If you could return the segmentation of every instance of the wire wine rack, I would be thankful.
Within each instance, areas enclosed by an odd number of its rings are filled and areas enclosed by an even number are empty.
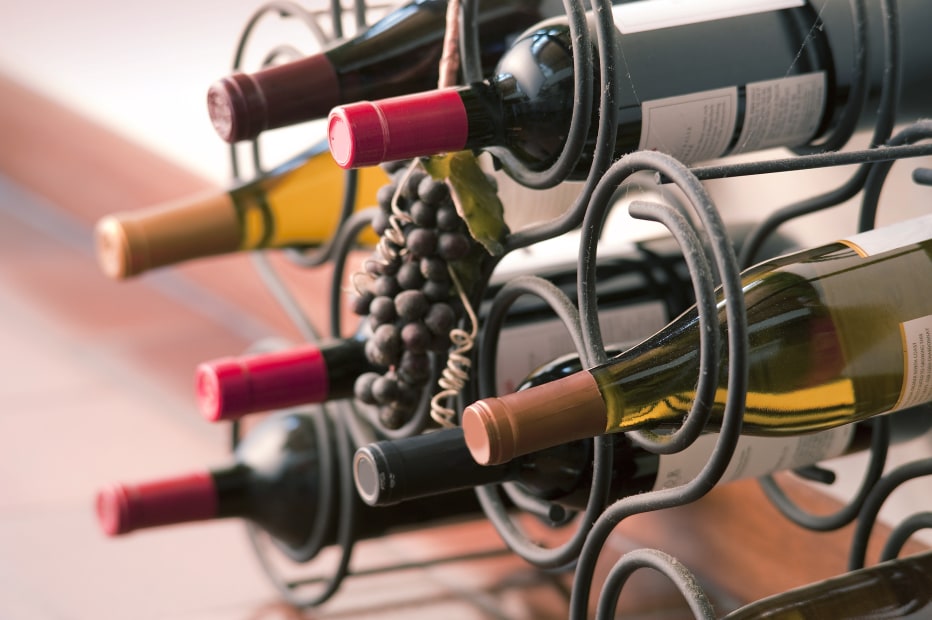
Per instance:
[[[552,507],[509,488],[507,502],[498,488],[478,488],[478,501],[510,550],[541,569],[575,569],[569,608],[572,619],[588,616],[596,562],[609,535],[618,524],[633,515],[683,505],[701,498],[721,478],[739,438],[747,378],[747,327],[738,271],[751,264],[764,243],[783,225],[798,217],[830,208],[860,195],[859,231],[873,228],[881,190],[893,163],[932,154],[932,121],[919,121],[892,134],[897,121],[899,38],[897,0],[879,0],[883,14],[883,84],[870,148],[841,150],[853,135],[868,85],[867,52],[858,56],[852,69],[854,79],[850,102],[835,130],[818,148],[800,149],[788,157],[691,168],[660,152],[635,152],[613,162],[617,83],[611,2],[592,0],[590,7],[579,1],[564,0],[563,7],[571,29],[575,72],[575,111],[564,150],[548,170],[531,172],[514,159],[500,162],[510,176],[527,187],[544,188],[561,184],[578,159],[593,121],[599,123],[591,171],[575,201],[557,218],[512,232],[504,242],[508,253],[580,228],[579,257],[574,295],[540,277],[525,276],[499,288],[482,319],[482,331],[473,353],[475,375],[459,395],[460,407],[494,393],[496,344],[509,308],[520,296],[533,296],[549,306],[568,331],[585,366],[590,367],[608,360],[599,325],[596,292],[597,255],[603,228],[617,192],[634,174],[652,172],[660,184],[674,184],[685,197],[685,205],[638,200],[629,206],[630,216],[663,223],[680,245],[689,270],[701,322],[716,316],[714,289],[719,284],[725,291],[727,321],[728,399],[717,447],[699,475],[685,486],[637,495],[607,504],[612,452],[610,439],[594,439],[593,482],[587,506],[573,523],[576,531],[557,547],[544,547],[526,535],[506,505],[553,516]],[[355,541],[352,517],[358,503],[350,469],[354,447],[375,438],[404,436],[424,429],[426,403],[417,422],[395,430],[381,428],[351,400],[320,406],[334,424],[320,424],[322,489],[318,522],[305,549],[287,551],[289,560],[303,565],[321,551],[324,532],[336,522],[341,556],[336,569],[323,576],[288,580],[277,570],[271,556],[280,552],[255,527],[248,530],[259,561],[286,601],[301,608],[321,604],[336,593],[345,577],[353,575],[348,566]],[[932,458],[917,460],[884,475],[889,439],[889,420],[875,418],[869,462],[858,491],[836,514],[817,517],[791,501],[771,476],[760,481],[766,495],[787,519],[807,529],[826,532],[856,522],[848,569],[864,566],[867,543],[883,502],[896,488],[911,479],[932,474]],[[702,182],[709,180],[850,165],[858,166],[844,183],[821,194],[777,209],[750,233],[736,257],[726,226]],[[334,0],[327,9],[313,11],[293,2],[275,1],[260,6],[245,28],[237,45],[233,68],[239,71],[256,25],[270,16],[302,23],[321,46],[363,27],[390,7],[357,0],[347,7]],[[355,212],[356,172],[347,171],[340,229],[320,248],[285,250],[291,262],[307,269],[332,264],[334,273],[330,293],[330,336],[341,337],[341,299],[347,259],[357,236],[369,225],[375,210]],[[662,551],[645,548],[626,553],[612,568],[597,595],[596,617],[611,618],[629,576],[639,568],[650,568],[667,576],[679,589],[697,618],[715,618],[710,602],[690,569]],[[671,435],[629,434],[636,445],[658,453],[680,452],[701,434],[709,412],[695,405],[680,429]],[[266,284],[308,341],[321,338],[263,253],[254,253],[254,263]],[[464,82],[482,79],[478,52],[477,1],[461,0],[461,74]],[[893,528],[881,559],[895,558],[907,539],[920,529],[932,527],[932,512],[919,512]],[[868,19],[865,0],[851,0],[855,40],[863,49],[867,44]],[[703,369],[719,368],[718,329],[709,329],[700,346]],[[281,44],[265,54],[263,65],[301,56],[295,48]],[[697,394],[716,389],[715,372],[702,373]],[[255,169],[262,170],[260,139],[248,145]],[[919,167],[913,173],[914,182],[932,186],[932,171]],[[831,474],[817,467],[799,473],[829,482]],[[233,146],[231,156],[234,176],[241,176],[241,153]],[[483,550],[473,556],[441,558],[438,562],[463,561],[501,551]],[[590,33],[585,12],[594,8],[594,30]],[[232,423],[233,447],[241,436],[238,423]],[[600,74],[593,75],[593,54],[598,54]],[[402,569],[407,566],[387,566],[367,573]],[[594,121],[589,113],[597,102],[600,113]],[[486,277],[496,267],[492,260],[484,270]]]

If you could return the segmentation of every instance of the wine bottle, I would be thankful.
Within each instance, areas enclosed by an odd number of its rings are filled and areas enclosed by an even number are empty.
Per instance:
[[[585,508],[591,484],[593,460],[592,440],[578,440],[521,456],[506,463],[480,466],[471,456],[461,426],[407,438],[379,441],[357,449],[353,464],[356,486],[361,498],[370,505],[381,506],[492,483],[514,482],[534,496],[570,508]],[[867,449],[870,445],[871,426],[868,421],[804,435],[781,437],[741,436],[730,463],[719,482],[723,483],[811,465],[821,461]],[[712,455],[718,436],[713,434],[703,435],[684,451],[668,455],[655,454],[635,445],[623,434],[614,434],[610,501],[642,492],[680,486],[695,478]],[[932,430],[932,408],[916,407],[891,416],[891,444],[907,441]],[[569,354],[544,365],[529,376],[518,388],[518,392],[551,382],[582,370],[581,359],[575,354]],[[435,463],[444,463],[442,470]]]
[[[323,118],[338,104],[369,98],[378,98],[421,91],[436,87],[445,29],[447,0],[415,0],[396,9],[349,40],[338,42],[308,57],[251,73],[237,73],[223,78],[209,88],[207,97],[208,111],[214,127],[222,139],[231,143],[255,138],[263,131]],[[478,11],[480,56],[486,74],[494,67],[506,49],[508,40],[541,19],[536,0],[484,0]]]
[[[845,240],[762,262],[741,274],[748,324],[748,385],[742,432],[754,435],[788,435],[826,429],[932,400],[932,298],[927,294],[932,278],[932,215],[852,236]],[[602,365],[522,392],[480,400],[468,406],[461,417],[466,439],[474,458],[481,464],[494,464],[571,440],[641,428],[667,429],[680,423],[693,402],[699,373],[699,326],[696,308],[692,308],[654,335]],[[727,394],[727,357],[724,353],[709,421],[709,431],[719,427]],[[719,328],[727,332],[723,306],[719,303]]]
[[[327,154],[325,142],[320,142],[292,159],[252,180],[224,191],[216,190],[141,209],[111,214],[101,219],[95,227],[97,256],[101,270],[113,279],[128,278],[152,269],[194,259],[252,249],[315,245],[328,241],[336,231],[338,216],[343,202],[344,174]],[[376,192],[388,179],[378,167],[359,172],[355,209],[376,205]],[[361,239],[373,245],[378,239],[369,230]]]
[[[615,157],[636,150],[660,150],[688,163],[767,148],[817,143],[837,125],[851,90],[851,59],[861,53],[850,38],[852,15],[848,2],[834,2],[830,10],[818,10],[807,0],[776,0],[768,2],[720,0],[684,5],[678,2],[647,0],[615,5],[618,130],[615,145]],[[492,77],[468,85],[339,106],[329,116],[330,148],[337,163],[345,168],[367,166],[384,161],[472,149],[519,161],[530,170],[541,171],[553,164],[567,140],[574,103],[575,83],[570,30],[565,18],[548,21],[520,36],[502,59]],[[903,59],[904,86],[900,100],[912,109],[916,99],[928,106],[928,66],[923,38],[904,47],[912,56]],[[927,2],[901,2],[901,22],[932,21],[932,9]],[[598,123],[592,122],[586,147],[569,179],[585,179],[591,164]],[[879,35],[871,43],[873,60],[882,55]],[[877,95],[877,80],[871,71],[870,94]],[[599,83],[599,68],[594,66],[594,79]]]
[[[916,619],[932,617],[932,551],[912,556],[888,560],[867,568],[863,568],[800,587],[753,602],[727,614],[723,620],[833,620],[855,618],[861,620]]]
[[[224,467],[134,484],[115,483],[104,488],[96,495],[96,512],[100,527],[108,536],[120,536],[138,530],[190,522],[225,518],[243,518],[251,521],[267,532],[286,551],[295,551],[306,545],[318,517],[322,466],[317,425],[311,415],[290,411],[271,415],[252,428],[235,451],[233,463]],[[359,537],[371,537],[399,527],[478,513],[478,505],[471,493],[454,496],[450,501],[422,502],[404,510],[372,509],[360,502],[355,530]],[[329,524],[324,544],[335,543],[339,513],[335,512],[325,516]]]

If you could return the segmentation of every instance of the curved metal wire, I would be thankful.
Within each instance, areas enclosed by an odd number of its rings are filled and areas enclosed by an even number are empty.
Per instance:
[[[871,144],[876,145],[883,144],[891,135],[896,119],[900,88],[900,33],[896,0],[882,0],[881,5],[884,17],[884,70],[882,76],[880,101]],[[862,166],[844,183],[836,189],[782,208],[769,215],[751,235],[741,250],[739,264],[743,267],[750,266],[766,238],[787,221],[835,206],[853,197],[862,189],[869,169]],[[852,3],[856,22],[857,38],[864,47],[861,51],[867,56],[867,37],[859,31],[865,26],[861,22],[866,21],[862,6]],[[856,70],[854,76],[858,82],[855,86],[856,91],[868,92],[867,73]],[[843,154],[830,152],[821,154],[828,160],[843,160]],[[864,105],[855,101],[852,105]]]
[[[825,139],[818,144],[806,145],[793,148],[792,151],[798,155],[812,154],[819,152],[839,150],[847,144],[855,131],[869,94],[868,75],[869,44],[867,11],[865,0],[848,0],[852,15],[853,41],[854,52],[852,62],[852,81],[848,99],[840,115],[837,125]],[[817,23],[813,28],[822,27]]]
[[[530,188],[543,189],[555,186],[568,177],[582,154],[589,131],[593,97],[593,53],[590,34],[582,2],[564,0],[563,4],[567,15],[572,42],[573,67],[575,80],[573,113],[565,145],[561,153],[548,169],[541,171],[532,171],[518,159],[506,151],[497,156],[503,168],[510,176],[523,185]],[[471,53],[463,59],[469,63],[468,70],[470,75],[477,75],[476,57],[471,48],[466,50]],[[467,45],[476,43],[470,40]]]
[[[563,568],[570,565],[579,554],[591,524],[602,511],[607,500],[611,471],[610,461],[599,457],[604,441],[596,440],[592,487],[587,504],[576,530],[570,538],[557,547],[545,547],[530,539],[517,522],[509,515],[507,507],[496,487],[477,488],[477,494],[484,511],[508,547],[527,561],[542,568]],[[544,279],[531,276],[522,276],[508,282],[493,298],[478,344],[477,380],[479,384],[479,397],[494,395],[496,359],[498,335],[503,325],[509,308],[521,295],[533,295],[544,301],[562,322],[572,339],[577,351],[582,352],[584,343],[576,307],[561,289]],[[611,457],[611,446],[607,453]]]
[[[683,250],[683,254],[693,280],[701,334],[699,364],[701,369],[694,402],[690,412],[679,429],[669,434],[659,434],[649,431],[640,431],[629,433],[629,437],[635,444],[658,453],[667,454],[680,451],[692,444],[704,430],[719,381],[718,352],[720,348],[720,340],[711,267],[703,245],[693,224],[681,210],[667,205],[642,201],[636,201],[629,206],[629,213],[632,217],[655,221],[665,225]],[[584,312],[597,316],[597,309],[588,304],[588,300],[595,300],[595,277],[585,276],[579,278],[580,285],[586,284],[586,296],[580,293],[581,305],[586,304]],[[589,324],[589,346],[602,342],[600,328],[597,321]],[[586,250],[594,252],[598,249],[590,245]]]
[[[343,37],[342,18],[342,8],[338,0],[333,1],[329,18],[334,30],[333,37],[327,35],[319,23],[319,15],[296,3],[285,0],[271,0],[254,12],[241,33],[234,56],[233,71],[241,70],[246,48],[253,31],[266,15],[275,14],[282,18],[294,18],[302,22],[309,30],[319,46],[323,46],[336,38]],[[284,255],[292,262],[302,267],[312,267],[321,265],[331,260],[334,250],[332,238],[313,250],[294,248],[284,249]],[[357,194],[358,170],[348,170],[343,173],[344,177],[344,188],[341,206],[337,221],[339,226],[347,220],[354,210]],[[282,45],[274,48],[264,56],[261,66],[272,65],[281,56],[298,57],[302,54],[294,47]],[[258,138],[250,143],[253,167],[257,171],[262,171],[261,152]],[[241,177],[237,145],[231,145],[229,149],[233,178]],[[365,3],[356,2],[356,19],[358,28],[365,24]]]
[[[857,490],[849,501],[831,515],[815,515],[804,510],[786,495],[772,476],[761,478],[761,485],[768,498],[783,515],[795,523],[815,531],[826,531],[838,529],[851,523],[857,516],[872,489],[880,478],[885,465],[889,441],[889,421],[883,417],[872,421],[873,430],[868,465]],[[858,228],[861,232],[873,229],[881,191],[887,176],[897,159],[863,165],[866,170]],[[888,146],[898,146],[932,138],[932,121],[920,121],[905,128],[888,141]]]
[[[885,181],[896,160],[890,160],[873,164],[870,168],[865,181],[859,217],[858,230],[862,231],[871,230],[874,226],[881,192]],[[895,147],[912,144],[924,140],[932,139],[932,120],[924,120],[912,124],[906,127],[890,139],[888,143],[889,147]]]
[[[336,546],[340,549],[340,556],[336,568],[325,577],[312,582],[324,584],[318,592],[308,595],[300,595],[297,590],[304,587],[312,581],[304,580],[297,582],[291,581],[284,577],[272,562],[262,541],[265,536],[253,526],[249,525],[249,537],[261,567],[272,584],[289,604],[300,608],[318,606],[333,596],[349,573],[349,563],[356,540],[355,529],[356,493],[350,466],[353,450],[349,433],[342,415],[330,415],[325,411],[320,415],[327,417],[334,431],[325,433],[325,440],[331,441],[336,445],[337,453],[333,462],[338,464],[336,473],[338,481],[337,485],[339,490],[338,509],[322,513],[328,520],[330,526],[337,516]]]
[[[580,314],[585,326],[587,361],[593,365],[605,363],[606,355],[599,331],[593,277],[591,266],[608,204],[614,189],[635,172],[651,169],[675,183],[685,194],[708,236],[714,258],[722,280],[728,329],[728,377],[726,402],[718,441],[708,461],[695,479],[678,488],[660,490],[624,498],[607,507],[591,529],[578,559],[570,606],[570,617],[576,619],[585,618],[596,564],[602,548],[615,526],[628,516],[692,502],[707,493],[721,477],[731,459],[741,429],[747,388],[747,361],[748,337],[744,300],[736,258],[720,217],[704,188],[682,163],[664,154],[653,152],[637,152],[623,157],[609,169],[596,188],[584,223],[580,254],[579,281]],[[714,350],[703,362],[702,372],[719,367],[719,350]],[[617,600],[618,593],[604,588],[601,596]],[[669,570],[682,574],[682,566],[668,566]],[[690,416],[703,413],[691,411]]]
[[[905,544],[912,535],[923,529],[932,529],[932,512],[922,512],[911,515],[896,526],[891,532],[879,556],[879,561],[881,562],[897,558]]]
[[[872,529],[877,520],[881,508],[886,500],[898,487],[912,479],[932,475],[932,458],[927,458],[905,464],[884,475],[873,488],[866,501],[859,516],[853,538],[848,565],[848,570],[856,570],[864,567],[868,543]]]
[[[798,525],[814,531],[830,531],[839,529],[854,521],[870,493],[884,472],[889,444],[889,420],[885,418],[878,418],[871,421],[872,431],[869,461],[858,488],[850,499],[834,513],[823,515],[809,513],[791,499],[779,485],[773,476],[765,476],[760,479],[761,487],[770,501],[784,516]],[[828,479],[827,483],[834,482]]]
[[[350,466],[353,449],[344,418],[354,413],[341,411],[335,416],[327,411],[341,406],[332,404],[325,407],[315,407],[315,427],[319,455],[319,485],[318,508],[308,541],[300,548],[291,548],[266,535],[256,526],[247,523],[247,534],[260,566],[272,584],[287,602],[297,607],[316,606],[329,599],[337,590],[348,573],[349,561],[355,541],[354,513],[355,509],[355,487]],[[305,563],[316,557],[323,547],[337,517],[337,545],[340,550],[340,558],[334,571],[314,582],[324,584],[315,594],[303,595],[297,592],[302,583],[289,581],[280,574],[269,554],[273,548],[294,562]],[[355,204],[358,177],[356,171],[346,172],[338,233],[310,257],[297,249],[286,250],[286,256],[303,268],[320,265],[337,257],[340,272],[348,254],[349,240],[356,239],[355,224],[366,216],[361,216],[349,226],[344,225],[350,218]],[[316,342],[320,340],[319,334],[263,252],[253,252],[253,262],[263,282],[306,340]],[[274,11],[283,17],[294,17],[302,20],[322,46],[328,40],[315,15],[296,3],[272,1],[262,6],[247,23],[237,46],[233,66],[234,71],[240,68],[246,45],[253,30],[262,17]],[[341,6],[337,0],[331,8],[330,18],[337,36],[342,35]],[[280,45],[267,55],[262,64],[270,64],[283,54],[293,55],[294,50]],[[234,177],[240,177],[236,145],[231,145],[230,158]],[[254,167],[261,171],[259,140],[251,143]],[[240,424],[232,424],[232,447],[239,443]],[[362,3],[357,2],[357,24],[365,23],[358,8]],[[339,330],[339,311],[332,326]],[[331,301],[339,306],[339,295],[335,295]]]
[[[597,137],[591,168],[580,193],[564,214],[550,221],[530,226],[507,236],[503,244],[507,252],[565,233],[581,226],[590,197],[600,179],[612,162],[617,130],[617,110],[616,106],[618,86],[614,70],[616,65],[615,30],[610,1],[606,0],[593,0],[597,40],[596,48],[600,61],[600,99]],[[570,0],[564,0],[574,44],[574,61],[579,58],[580,49],[592,49],[581,1],[573,4]],[[581,108],[587,102],[580,100],[579,96],[595,86],[591,83],[591,69],[576,74],[576,88],[577,100],[574,110],[585,109],[587,116],[591,107],[591,93],[589,96],[589,107]],[[561,157],[570,157],[570,147],[575,148],[576,141],[584,141],[589,127],[580,123],[576,125],[571,124],[566,145]]]
[[[627,580],[636,570],[644,568],[652,569],[663,574],[676,586],[687,602],[695,617],[707,620],[714,620],[716,616],[712,605],[701,586],[687,567],[674,557],[655,549],[636,549],[625,554],[611,569],[606,579],[604,589],[607,594],[599,599],[595,617],[600,620],[610,620],[614,618],[619,596]]]

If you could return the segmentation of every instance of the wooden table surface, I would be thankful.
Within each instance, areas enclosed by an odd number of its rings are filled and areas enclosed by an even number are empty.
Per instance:
[[[155,203],[206,188],[208,183],[12,81],[0,77],[0,317],[0,366],[2,370],[0,428],[5,444],[0,471],[0,618],[432,618],[565,618],[568,575],[550,576],[507,552],[492,558],[353,578],[320,610],[300,612],[284,605],[262,575],[239,523],[216,523],[181,526],[110,541],[97,531],[90,506],[94,488],[111,480],[139,480],[221,462],[227,457],[226,428],[207,425],[194,411],[192,369],[201,360],[240,352],[260,337],[278,336],[297,341],[299,333],[266,290],[246,255],[200,261],[117,284],[99,273],[92,255],[91,228],[96,219],[111,212]],[[645,544],[675,554],[703,580],[722,614],[736,605],[843,572],[853,527],[825,535],[806,531],[789,523],[768,503],[754,481],[724,485],[692,505],[633,517],[619,526],[605,549],[605,561]],[[493,528],[481,519],[430,530],[400,534],[359,545],[354,568],[503,546]],[[622,595],[621,610],[631,618],[691,617],[663,578],[640,573]],[[322,303],[330,275],[328,269],[302,270],[273,255],[273,261],[310,316],[325,319]],[[827,511],[836,503],[809,486],[787,478],[786,485],[814,510]],[[874,558],[886,534],[879,531],[868,556]]]

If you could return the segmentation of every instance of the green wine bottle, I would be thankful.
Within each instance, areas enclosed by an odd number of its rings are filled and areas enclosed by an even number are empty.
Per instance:
[[[744,272],[742,282],[748,319],[749,373],[743,433],[758,435],[800,434],[838,426],[932,400],[932,216],[927,216],[767,261]],[[695,307],[646,340],[600,366],[533,389],[478,401],[467,407],[462,419],[466,440],[475,459],[482,464],[494,464],[575,439],[642,428],[667,429],[680,424],[694,401],[699,373],[699,322]],[[709,431],[719,428],[727,394],[727,355],[723,355],[719,382],[709,422]],[[723,300],[719,302],[720,330],[727,331]]]
[[[910,557],[886,561],[871,567],[854,571],[762,599],[742,607],[725,616],[724,620],[834,620],[856,618],[862,620],[932,618],[932,551]]]

